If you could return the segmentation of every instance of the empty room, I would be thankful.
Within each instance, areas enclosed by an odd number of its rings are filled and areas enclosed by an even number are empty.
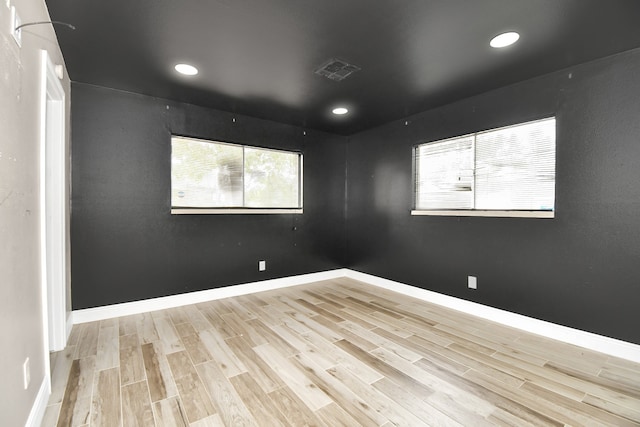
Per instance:
[[[0,306],[2,335],[0,397],[0,426],[192,426],[640,426],[640,2],[636,0],[309,0],[111,1],[87,0],[8,0],[0,2]]]

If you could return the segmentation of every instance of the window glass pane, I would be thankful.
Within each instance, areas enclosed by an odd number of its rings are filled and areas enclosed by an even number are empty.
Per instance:
[[[300,208],[299,192],[299,154],[245,147],[245,206],[257,208],[263,207],[278,208]]]
[[[474,191],[473,174],[474,164],[473,135],[454,139],[420,145],[416,151],[416,209],[473,209]]]
[[[513,210],[553,210],[555,195],[555,118],[479,133],[476,138],[476,166],[475,175],[476,209]]]
[[[242,206],[243,198],[242,190],[243,150],[242,146],[206,142],[188,139],[172,137],[172,207],[237,207]]]

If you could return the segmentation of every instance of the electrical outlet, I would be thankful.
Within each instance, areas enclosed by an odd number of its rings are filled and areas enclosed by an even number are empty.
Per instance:
[[[22,24],[21,18],[19,16],[15,7],[16,6],[11,6],[11,17],[10,21],[11,25],[10,28],[10,32],[18,46],[21,47],[22,37],[21,39],[22,33],[22,29],[14,30]]]
[[[30,382],[30,362],[28,356],[23,364],[23,381],[24,389],[27,390]]]
[[[473,276],[468,276],[468,288],[471,289],[477,289],[477,277]]]
[[[258,263],[258,270],[261,271],[265,271],[266,269],[266,261],[264,260],[260,260]]]

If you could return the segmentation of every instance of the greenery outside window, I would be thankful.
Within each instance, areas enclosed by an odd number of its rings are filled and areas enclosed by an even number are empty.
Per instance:
[[[171,173],[171,205],[173,214],[216,213],[302,213],[302,153],[262,148],[176,136],[172,136]]]

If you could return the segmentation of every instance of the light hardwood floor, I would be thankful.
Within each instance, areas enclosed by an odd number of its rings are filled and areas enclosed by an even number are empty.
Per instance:
[[[532,426],[640,426],[640,364],[560,343],[348,279],[341,279],[74,326],[68,348],[52,355],[52,393],[43,426],[302,426],[306,425],[329,426]]]

